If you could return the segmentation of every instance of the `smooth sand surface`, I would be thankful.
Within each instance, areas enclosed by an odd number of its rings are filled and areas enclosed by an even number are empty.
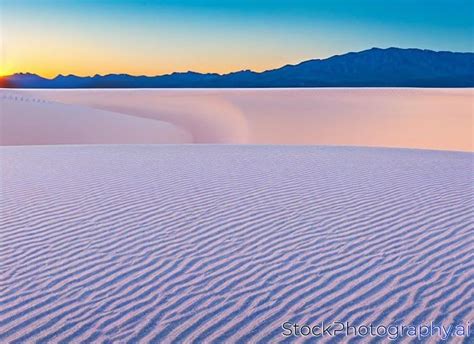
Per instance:
[[[286,321],[315,325],[323,321],[348,321],[359,324],[451,324],[474,319],[473,282],[474,271],[473,198],[473,155],[469,153],[389,149],[300,146],[146,145],[1,147],[2,220],[0,247],[1,275],[0,298],[0,343],[89,343],[93,342],[122,343],[275,343],[283,341],[281,324]]]
[[[137,117],[124,114],[77,105],[72,105],[49,101],[37,97],[33,97],[20,93],[16,93],[1,91],[0,96],[0,145],[6,145],[91,144],[146,143],[185,143],[192,142],[192,136],[184,130],[168,122]]]
[[[473,151],[474,111],[474,89],[378,89],[253,89],[147,90],[129,89],[107,90],[14,90],[18,93],[61,103],[80,105],[85,113],[76,117],[92,117],[92,109],[100,109],[105,111],[167,122],[191,135],[190,141],[197,143],[299,144],[345,145],[417,148],[445,150]],[[156,134],[157,140],[173,142],[185,140],[181,134],[167,136],[157,129]],[[32,141],[26,128],[25,133],[18,136],[14,143]],[[142,137],[135,137],[136,143],[154,142],[144,133]],[[7,116],[20,112],[11,107],[1,111]],[[38,131],[36,140],[43,144],[47,139],[41,138]],[[3,132],[10,132],[9,123],[3,125]],[[29,118],[21,121],[25,127],[30,122]],[[31,107],[31,114],[37,113],[35,109]],[[119,142],[122,136],[117,136]],[[3,144],[13,144],[8,141]]]

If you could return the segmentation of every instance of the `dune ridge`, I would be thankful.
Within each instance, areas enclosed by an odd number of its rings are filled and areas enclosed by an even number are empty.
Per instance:
[[[12,92],[0,91],[0,145],[40,145],[63,144],[84,144],[171,143],[192,143],[193,139],[191,134],[173,124],[155,119],[148,119],[105,110],[96,109],[80,105],[66,104],[28,95],[21,92]]]
[[[474,270],[473,155],[469,153],[390,149],[303,146],[127,145],[0,147],[3,226],[1,232],[0,341],[12,343],[36,342],[76,343],[96,341],[117,342],[274,343],[283,341],[281,323],[289,321],[309,324],[322,321],[348,321],[361,324],[419,324],[432,321],[446,325],[474,318],[473,283]]]

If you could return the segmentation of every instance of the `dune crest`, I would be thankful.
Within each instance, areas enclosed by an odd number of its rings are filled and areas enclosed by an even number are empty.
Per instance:
[[[65,104],[54,101],[46,100],[40,97],[32,97],[22,92],[10,92],[0,91],[0,145],[38,145],[61,144],[104,144],[127,143],[193,143],[193,138],[189,133],[176,125],[164,121],[147,119],[104,110],[96,109],[80,105]]]

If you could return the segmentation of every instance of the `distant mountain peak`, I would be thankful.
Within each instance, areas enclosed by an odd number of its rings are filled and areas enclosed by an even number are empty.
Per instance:
[[[307,60],[295,65],[288,65],[259,73],[248,69],[225,74],[209,73],[202,73],[191,71],[174,73],[158,76],[134,76],[127,74],[113,74],[101,75],[97,74],[92,77],[83,77],[72,75],[59,75],[51,80],[31,73],[19,73],[3,78],[5,87],[18,88],[138,88],[221,87],[474,87],[474,53],[464,53],[413,48],[406,49],[394,47],[382,48],[374,47],[360,52],[351,52],[322,59]]]

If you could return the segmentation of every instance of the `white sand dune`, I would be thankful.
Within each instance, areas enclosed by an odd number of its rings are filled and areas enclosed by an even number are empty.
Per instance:
[[[451,323],[474,319],[473,280],[474,273],[473,154],[465,153],[390,149],[287,146],[144,145],[108,146],[67,146],[1,147],[2,214],[4,219],[1,230],[0,343],[176,342],[181,343],[275,343],[283,341],[281,324],[286,321],[312,324],[323,321],[349,321],[357,323],[392,324]]]
[[[153,90],[123,89],[119,90],[23,90],[19,92],[41,98],[61,102],[168,122],[190,133],[195,143],[301,144],[348,145],[363,146],[397,147],[445,150],[473,151],[474,111],[474,89],[249,89]],[[140,143],[147,140],[143,138]]]
[[[83,106],[64,104],[29,96],[21,92],[1,91],[0,96],[0,145],[63,144],[102,144],[125,143],[185,143],[193,141],[192,136],[184,130],[170,123],[96,109]]]

